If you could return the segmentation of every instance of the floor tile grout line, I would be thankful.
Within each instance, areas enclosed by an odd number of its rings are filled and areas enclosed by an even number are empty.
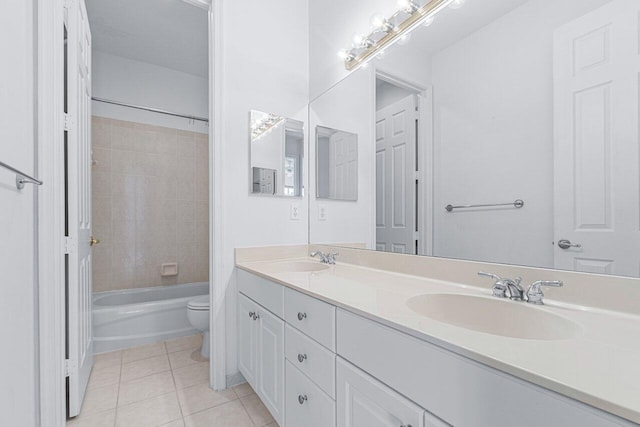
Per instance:
[[[258,426],[258,424],[256,423],[242,400],[242,398],[239,398],[240,403],[245,413],[254,425],[256,427],[261,427],[263,426]]]
[[[114,416],[114,422],[113,427],[116,427],[117,423],[118,415],[119,399],[122,376],[123,362],[123,352],[121,352],[120,357],[120,371],[118,381],[118,389],[116,399],[116,406]]]

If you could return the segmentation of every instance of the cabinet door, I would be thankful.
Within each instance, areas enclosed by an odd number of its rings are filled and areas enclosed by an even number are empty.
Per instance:
[[[257,364],[258,358],[257,354],[258,348],[258,337],[257,304],[252,301],[241,293],[238,293],[238,306],[237,310],[238,324],[238,359],[239,369],[247,381],[255,390],[257,385],[256,381],[257,377]]]
[[[281,425],[284,415],[284,322],[264,308],[258,306],[259,321],[258,326],[259,330],[258,335],[258,347],[257,392],[263,402],[279,425]]]
[[[424,427],[424,410],[381,383],[342,359],[338,357],[337,362],[337,427]]]

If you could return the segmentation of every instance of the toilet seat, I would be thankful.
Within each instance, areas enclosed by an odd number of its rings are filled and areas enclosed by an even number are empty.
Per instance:
[[[209,310],[210,307],[209,302],[209,295],[205,295],[200,297],[199,297],[189,301],[188,304],[188,309],[190,310],[203,311]]]

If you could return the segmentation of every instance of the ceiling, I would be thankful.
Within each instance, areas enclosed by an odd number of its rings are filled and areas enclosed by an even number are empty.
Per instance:
[[[86,0],[87,9],[90,23],[94,50],[101,51],[115,55],[160,66],[206,78],[208,74],[208,17],[207,11],[181,0]]]

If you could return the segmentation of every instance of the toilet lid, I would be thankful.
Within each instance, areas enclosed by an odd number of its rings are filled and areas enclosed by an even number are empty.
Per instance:
[[[209,308],[209,295],[203,295],[188,302],[188,307],[189,309],[200,310],[208,310]]]

